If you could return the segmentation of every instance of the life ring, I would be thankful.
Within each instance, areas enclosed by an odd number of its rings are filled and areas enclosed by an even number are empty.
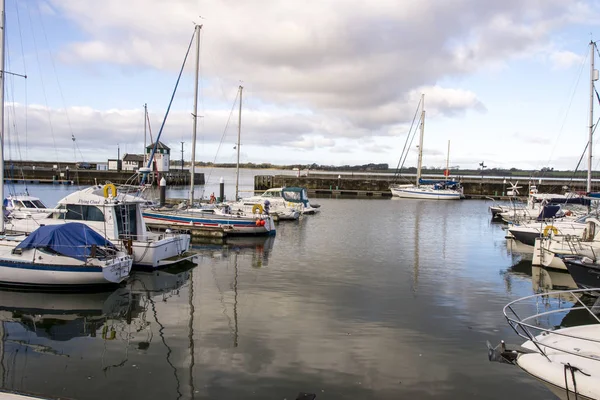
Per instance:
[[[252,208],[252,213],[254,214],[258,212],[260,214],[262,214],[264,210],[263,209],[262,205],[258,204],[255,204]]]
[[[546,237],[548,236],[548,232],[551,230],[554,235],[557,235],[558,233],[558,229],[555,227],[551,225],[547,225],[544,229],[543,234],[544,237]]]
[[[108,198],[109,196],[109,189],[112,196],[112,197],[116,197],[117,193],[117,189],[115,185],[113,184],[106,184],[103,189],[103,193],[105,198]]]

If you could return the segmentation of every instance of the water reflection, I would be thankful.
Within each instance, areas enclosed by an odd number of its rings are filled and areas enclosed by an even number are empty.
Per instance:
[[[532,293],[531,267],[514,265],[506,250],[504,236],[498,226],[490,226],[487,205],[475,201],[451,203],[322,199],[323,213],[289,224],[279,224],[277,236],[264,238],[236,238],[223,245],[194,245],[197,266],[189,269],[139,273],[116,293],[82,295],[68,305],[54,306],[78,322],[59,340],[59,323],[37,335],[38,326],[13,319],[26,313],[26,301],[15,299],[15,309],[3,323],[3,368],[9,368],[1,387],[81,400],[134,397],[150,399],[229,398],[294,398],[300,392],[318,393],[317,399],[366,398],[388,399],[407,398],[431,399],[528,397],[537,399],[547,393],[513,371],[489,365],[485,356],[485,341],[496,342],[508,335],[501,307],[517,296]],[[46,346],[54,353],[35,351],[25,345]],[[517,277],[509,290],[504,284],[506,276]],[[93,313],[78,311],[87,301]],[[36,307],[48,310],[52,298]],[[29,312],[29,319],[49,312]],[[4,292],[0,292],[0,304],[4,304]]]
[[[272,236],[263,237],[259,236],[244,236],[240,237],[229,237],[224,245],[216,244],[200,244],[192,243],[192,250],[199,253],[200,257],[206,257],[213,258],[217,257],[226,258],[234,254],[243,254],[252,256],[252,266],[256,268],[260,268],[268,265],[270,253],[272,252],[276,237]]]

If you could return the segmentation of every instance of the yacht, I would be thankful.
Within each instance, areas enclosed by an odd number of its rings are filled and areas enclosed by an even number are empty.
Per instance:
[[[508,322],[518,336],[526,340],[523,344],[515,346],[508,345],[503,341],[493,348],[488,341],[488,360],[516,365],[529,375],[534,377],[544,384],[560,399],[600,399],[600,319],[598,315],[600,308],[597,301],[593,304],[582,290],[548,292],[522,298],[505,305],[503,312]],[[582,312],[587,316],[585,324],[572,326],[568,321],[570,315],[580,315]],[[563,313],[562,322],[557,324],[556,320]],[[532,315],[531,310],[538,310]],[[565,307],[569,302],[573,305]],[[525,310],[531,311],[527,315]]]

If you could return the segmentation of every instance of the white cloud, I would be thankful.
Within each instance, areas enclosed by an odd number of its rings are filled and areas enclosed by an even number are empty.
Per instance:
[[[550,59],[553,64],[555,68],[562,69],[566,69],[576,65],[580,65],[584,59],[581,55],[576,54],[570,51],[555,51],[550,54]]]
[[[508,0],[501,2],[484,2],[472,0],[404,2],[382,0],[375,3],[364,0],[321,0],[299,5],[293,3],[263,0],[259,4],[233,1],[159,0],[108,0],[101,2],[86,0],[48,0],[56,18],[80,30],[81,35],[72,37],[59,48],[61,60],[70,63],[70,68],[84,67],[92,70],[99,64],[122,66],[130,73],[178,70],[193,31],[193,21],[203,23],[201,60],[206,111],[202,122],[201,143],[217,146],[229,115],[229,106],[220,106],[224,87],[236,87],[241,79],[254,102],[244,109],[242,142],[247,145],[302,151],[304,157],[312,150],[324,149],[336,153],[358,154],[365,151],[375,155],[393,150],[382,150],[382,141],[353,146],[344,142],[406,135],[421,93],[426,93],[427,122],[440,118],[463,118],[471,110],[484,114],[488,109],[474,89],[465,89],[453,83],[483,68],[507,66],[511,59],[537,53],[548,57],[552,34],[568,24],[590,22],[588,15],[597,14],[596,6],[574,0]],[[139,110],[98,110],[72,107],[69,111],[72,128],[82,150],[89,145],[123,142],[138,146],[142,137]],[[191,128],[190,112],[174,110],[164,133],[176,144],[181,140],[189,140]],[[63,150],[72,148],[68,123],[60,110],[51,110],[57,145]],[[32,110],[29,136],[41,134],[40,142],[28,144],[36,147],[50,141],[48,117]],[[575,54],[553,47],[552,61],[559,67],[576,61]],[[234,131],[225,140],[234,143]],[[270,161],[266,152],[262,161]]]

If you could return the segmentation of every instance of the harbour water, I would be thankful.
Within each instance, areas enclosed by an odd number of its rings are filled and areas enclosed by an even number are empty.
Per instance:
[[[493,399],[522,398],[550,399],[554,397],[545,387],[515,367],[488,362],[486,342],[522,343],[503,319],[502,308],[509,301],[534,293],[540,283],[533,279],[531,265],[508,246],[500,225],[492,223],[486,201],[431,202],[391,199],[320,199],[322,213],[289,223],[279,223],[275,238],[239,238],[224,246],[197,245],[196,266],[173,271],[138,273],[123,287],[106,293],[46,294],[0,290],[0,388],[76,400],[136,398],[155,399],[295,399],[299,392],[314,393],[317,399]],[[51,205],[74,187],[34,186],[28,190]],[[218,185],[208,180],[205,198]],[[241,187],[251,187],[252,175],[247,174]],[[185,188],[169,192],[186,198]]]

